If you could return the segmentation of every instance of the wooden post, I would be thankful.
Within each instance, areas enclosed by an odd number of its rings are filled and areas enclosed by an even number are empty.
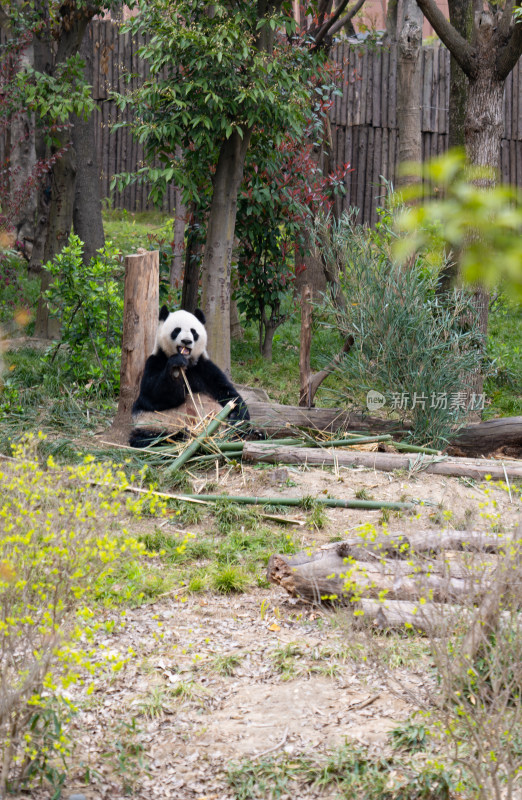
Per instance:
[[[120,443],[127,443],[131,425],[131,408],[139,393],[139,387],[146,359],[153,352],[158,322],[159,296],[159,251],[142,251],[137,254],[126,256],[125,263],[124,307],[120,377],[120,394],[117,412],[109,433],[111,440]]]
[[[310,392],[310,358],[311,342],[312,320],[312,306],[311,302],[312,294],[312,289],[310,285],[304,285],[302,289],[301,298],[301,323],[299,364],[300,372],[300,384],[299,407],[308,407],[311,405]]]

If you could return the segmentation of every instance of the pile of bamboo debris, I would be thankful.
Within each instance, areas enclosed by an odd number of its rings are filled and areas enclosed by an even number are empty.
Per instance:
[[[463,645],[469,655],[473,656],[486,628],[494,628],[500,617],[502,606],[515,585],[520,589],[518,558],[521,545],[522,525],[514,535],[490,533],[449,531],[425,532],[409,535],[394,533],[389,535],[369,536],[363,533],[340,542],[326,545],[315,551],[301,552],[293,556],[272,555],[267,568],[267,580],[283,587],[290,595],[318,604],[337,602],[347,606],[363,621],[382,628],[411,628],[432,633],[443,627],[465,621],[467,634]]]

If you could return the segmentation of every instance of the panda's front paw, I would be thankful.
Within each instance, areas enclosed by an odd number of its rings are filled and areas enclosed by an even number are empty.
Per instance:
[[[177,353],[168,358],[168,369],[181,368],[186,368],[189,363],[188,359],[184,355]]]

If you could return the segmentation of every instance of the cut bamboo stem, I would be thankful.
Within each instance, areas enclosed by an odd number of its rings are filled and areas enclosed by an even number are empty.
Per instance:
[[[403,502],[359,500],[355,499],[349,500],[322,497],[316,498],[282,497],[256,497],[250,496],[212,495],[197,494],[197,500],[211,502],[218,502],[224,500],[237,504],[258,505],[293,506],[306,508],[309,504],[315,504],[330,507],[357,509],[378,510],[385,508],[396,510],[406,510],[412,508],[413,503]],[[192,495],[178,495],[179,500],[190,500]]]

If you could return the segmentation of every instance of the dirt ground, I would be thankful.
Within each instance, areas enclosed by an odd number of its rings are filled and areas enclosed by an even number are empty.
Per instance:
[[[224,776],[229,763],[279,753],[295,755],[321,753],[348,740],[358,741],[378,753],[387,747],[387,733],[414,710],[410,693],[391,690],[388,679],[365,658],[365,639],[356,639],[345,612],[320,611],[288,596],[280,587],[273,587],[231,596],[172,594],[128,612],[122,631],[106,638],[105,645],[124,653],[131,646],[135,654],[125,669],[111,680],[97,678],[73,723],[78,746],[63,798],[77,791],[90,800],[123,798],[125,783],[137,798],[173,798],[177,800],[231,800],[234,796]],[[410,532],[447,527],[488,530],[494,525],[510,530],[520,518],[520,493],[492,487],[489,494],[471,481],[423,474],[385,473],[364,468],[333,470],[241,466],[194,478],[193,491],[205,492],[210,482],[230,494],[320,497],[324,493],[347,499],[363,488],[377,500],[418,500],[412,514],[389,515],[388,530]],[[390,673],[420,696],[428,686],[426,646],[421,637],[408,638],[395,634],[380,637]],[[326,525],[319,531],[306,526],[288,529],[304,548],[319,545],[371,521],[379,529],[382,512],[328,508]],[[303,798],[334,798],[331,789],[311,789]],[[228,676],[217,667],[232,656],[236,657]],[[208,526],[208,521],[189,528],[196,536]],[[92,782],[85,786],[80,777],[88,772]],[[297,508],[294,517],[306,518]]]

